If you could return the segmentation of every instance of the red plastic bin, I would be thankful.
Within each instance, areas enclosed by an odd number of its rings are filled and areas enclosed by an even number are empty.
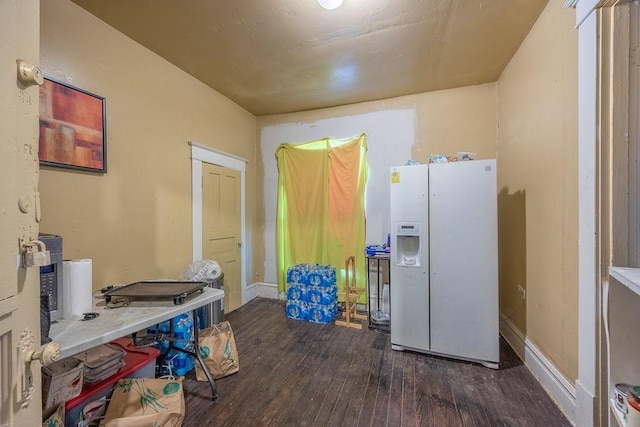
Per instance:
[[[126,352],[123,358],[125,364],[116,374],[92,385],[84,384],[82,391],[78,396],[66,402],[65,407],[66,416],[65,417],[65,427],[76,427],[81,418],[82,410],[86,404],[96,400],[104,396],[110,395],[117,381],[123,378],[153,378],[155,375],[155,362],[161,351],[154,347],[148,347],[136,348],[131,338],[120,338],[109,343],[125,350]]]

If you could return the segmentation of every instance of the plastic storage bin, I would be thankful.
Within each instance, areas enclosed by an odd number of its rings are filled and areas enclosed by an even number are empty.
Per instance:
[[[84,364],[84,384],[91,384],[96,383],[113,375],[124,365],[123,358],[126,352],[118,346],[108,344],[104,344],[88,350],[73,357],[81,360]]]
[[[156,359],[160,353],[158,349],[154,347],[150,347],[136,348],[130,338],[122,338],[109,343],[115,348],[119,348],[125,351],[123,359],[124,365],[114,375],[93,384],[85,384],[80,395],[66,402],[65,408],[66,412],[65,423],[65,427],[77,427],[78,423],[81,419],[82,411],[85,405],[98,399],[104,396],[109,397],[117,381],[123,378],[154,378]]]

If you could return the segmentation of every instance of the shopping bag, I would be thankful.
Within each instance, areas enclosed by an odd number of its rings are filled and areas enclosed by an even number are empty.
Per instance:
[[[57,407],[50,408],[44,411],[43,414],[44,420],[41,427],[64,427],[65,423],[65,406],[64,402],[57,405]]]
[[[214,378],[220,378],[238,372],[239,368],[238,354],[233,332],[231,326],[227,320],[219,324],[203,330],[199,332],[199,343],[200,353],[204,361],[207,368]],[[207,378],[199,363],[195,365],[196,367],[196,377],[198,381],[207,381]]]
[[[107,427],[148,427],[154,426],[178,427],[182,425],[185,412],[185,405],[182,382],[178,380],[161,379],[130,378],[118,380],[103,420],[100,425]]]

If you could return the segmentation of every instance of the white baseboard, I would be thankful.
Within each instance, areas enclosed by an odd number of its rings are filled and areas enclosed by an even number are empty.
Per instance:
[[[513,349],[555,402],[567,418],[575,425],[576,417],[576,388],[536,346],[533,342],[526,337],[507,317],[500,313],[500,333]]]
[[[246,300],[242,303],[245,304],[257,297],[257,287],[255,283],[248,285],[246,288],[245,296]]]
[[[251,286],[254,286],[256,290],[256,296],[259,297],[273,299],[286,299],[285,295],[280,293],[278,289],[278,285],[274,283],[260,282],[256,282]]]
[[[505,316],[500,312],[500,333],[521,360],[525,361],[525,338],[521,331]]]
[[[596,397],[582,384],[580,380],[576,380],[576,409],[575,426],[592,426],[596,425],[597,416],[596,411]],[[616,425],[614,420],[610,420],[609,425]],[[606,412],[609,414],[612,412],[608,411]]]

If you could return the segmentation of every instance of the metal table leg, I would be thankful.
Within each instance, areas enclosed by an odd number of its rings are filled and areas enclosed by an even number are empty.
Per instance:
[[[199,339],[198,335],[199,327],[197,323],[197,309],[193,309],[194,326],[193,331],[193,340],[184,340],[192,343],[194,351],[187,350],[183,348],[174,346],[174,342],[177,341],[174,337],[174,323],[172,318],[169,322],[170,328],[169,337],[162,337],[169,341],[169,346],[165,353],[160,358],[159,366],[162,366],[166,358],[172,350],[178,351],[196,358],[208,380],[211,386],[212,400],[217,400],[218,396],[216,384],[203,359],[202,358],[199,346]]]
[[[386,331],[390,331],[390,323],[384,324],[378,322],[373,319],[372,314],[376,308],[378,313],[381,312],[383,305],[383,298],[384,282],[383,284],[384,275],[381,266],[381,260],[387,262],[388,269],[390,270],[390,256],[366,256],[367,264],[367,287],[368,297],[369,319],[369,328]],[[370,263],[375,259],[377,272],[377,282],[376,286],[377,300],[375,307],[371,305],[370,278]],[[389,287],[390,285],[391,279],[389,274]],[[389,294],[389,305],[391,298]]]
[[[372,314],[371,300],[370,277],[370,261],[369,257],[365,257],[366,262],[367,266],[366,287],[367,300],[368,320],[368,324],[370,328],[372,324],[372,319],[371,312]]]
[[[199,327],[197,324],[197,310],[193,310],[194,324],[194,344],[195,355],[198,361],[210,384],[212,393],[212,400],[217,400],[218,395],[217,391],[217,387],[214,380],[205,363],[201,355],[199,344],[199,340],[198,333]]]

